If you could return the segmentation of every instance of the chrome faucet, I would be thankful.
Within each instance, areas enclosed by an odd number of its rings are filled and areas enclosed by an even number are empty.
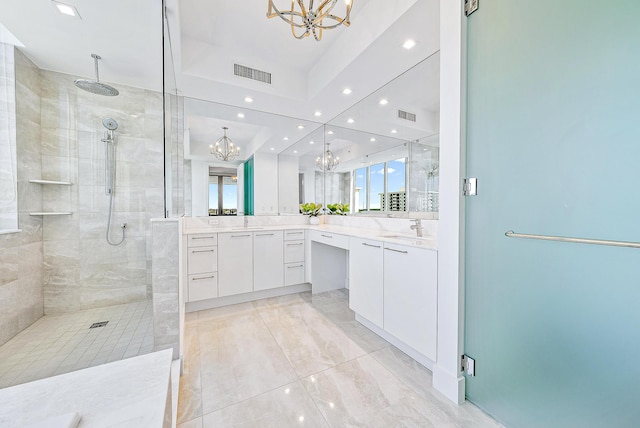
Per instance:
[[[421,219],[410,219],[410,222],[415,222],[415,224],[411,225],[410,228],[412,230],[416,230],[417,236],[418,237],[422,237],[423,235],[423,230],[421,222]]]

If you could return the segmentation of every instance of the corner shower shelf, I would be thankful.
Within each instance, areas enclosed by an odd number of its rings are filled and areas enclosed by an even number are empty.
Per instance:
[[[61,181],[43,180],[37,179],[36,179],[29,180],[30,183],[43,184],[66,185],[72,185],[72,183],[70,182]]]
[[[30,212],[29,215],[32,216],[55,216],[70,215],[74,214],[71,212]]]

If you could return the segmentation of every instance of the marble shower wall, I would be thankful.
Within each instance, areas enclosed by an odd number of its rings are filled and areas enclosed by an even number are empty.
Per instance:
[[[4,343],[37,320],[43,315],[43,262],[42,221],[41,217],[29,216],[29,211],[42,211],[42,185],[29,183],[29,179],[41,177],[40,114],[40,98],[39,69],[25,56],[12,46],[0,44],[1,55],[12,60],[2,61],[15,79],[15,102],[12,115],[7,114],[7,121],[2,121],[16,128],[17,189],[18,225],[22,232],[0,235],[1,268],[0,273],[0,345]],[[0,116],[6,112],[0,111]]]
[[[44,254],[44,298],[46,315],[109,305],[126,303],[147,298],[151,296],[151,218],[164,217],[162,93],[114,84],[121,93],[115,97],[106,97],[79,90],[73,83],[77,77],[43,70],[41,74],[41,122],[42,178],[52,180],[71,181],[72,186],[48,186],[43,189],[42,203],[44,211],[70,211],[73,215],[45,217],[43,226]],[[101,138],[105,137],[102,120],[107,117],[115,119],[119,126],[115,133],[117,149],[116,184],[111,233],[111,241],[119,241],[121,223],[127,223],[126,239],[121,246],[110,246],[105,239],[110,200],[105,191],[105,148]]]

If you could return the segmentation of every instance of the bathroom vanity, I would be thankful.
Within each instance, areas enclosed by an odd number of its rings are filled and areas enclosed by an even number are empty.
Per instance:
[[[233,225],[209,225],[194,219],[183,219],[180,260],[182,265],[181,283],[186,311],[190,312],[309,290],[314,294],[342,288],[349,288],[349,306],[355,313],[358,321],[430,369],[436,358],[437,308],[437,241],[433,238],[421,238],[405,233],[328,224],[313,226],[303,223],[304,217],[295,217],[289,224]]]

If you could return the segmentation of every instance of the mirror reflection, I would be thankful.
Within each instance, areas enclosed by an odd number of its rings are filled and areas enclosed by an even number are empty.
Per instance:
[[[439,57],[438,52],[410,69],[325,124],[254,110],[189,98],[184,101],[185,120],[184,157],[185,184],[191,183],[191,189],[185,189],[185,212],[191,216],[222,215],[275,215],[297,214],[301,203],[349,204],[349,215],[373,215],[396,216],[411,213],[438,213],[439,161],[438,125],[439,111]],[[240,154],[230,161],[221,160],[220,152],[230,143]],[[245,176],[249,170],[252,176],[249,181]]]

